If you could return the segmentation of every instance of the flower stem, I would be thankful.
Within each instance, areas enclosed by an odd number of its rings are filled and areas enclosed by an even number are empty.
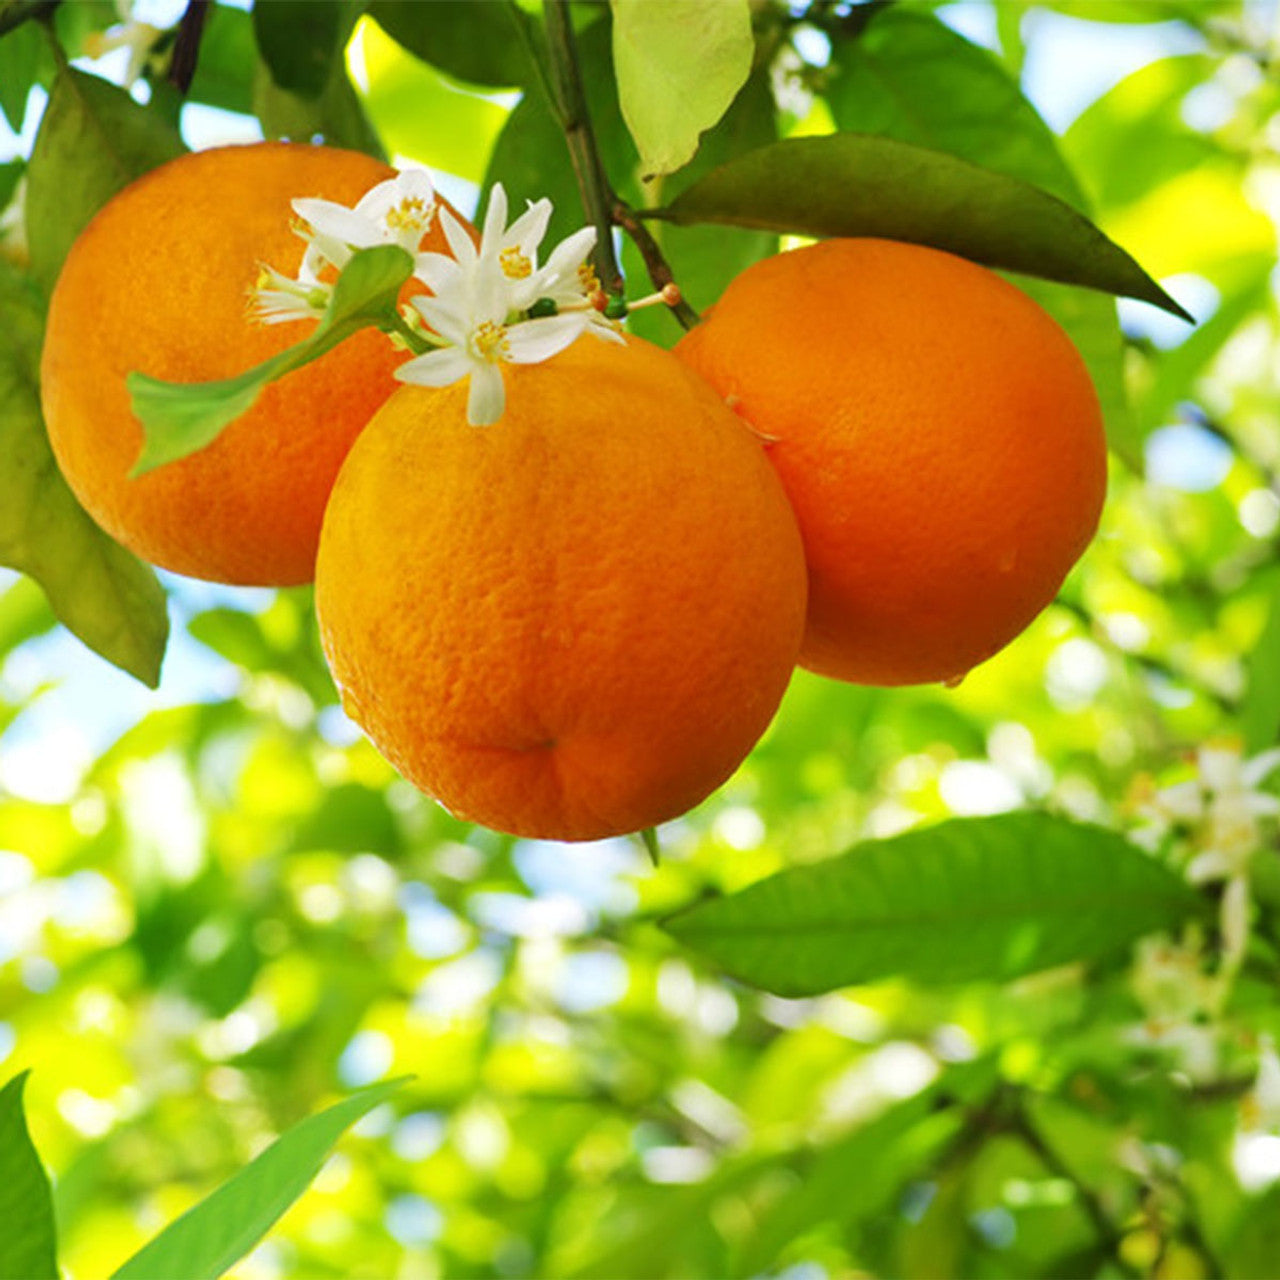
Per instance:
[[[589,115],[569,10],[569,0],[543,0],[556,110],[568,145],[588,221],[597,229],[597,241],[593,255],[597,273],[605,292],[614,297],[622,297],[624,285],[612,240],[612,213],[615,200],[602,164]]]
[[[660,292],[669,284],[675,283],[672,271],[654,237],[637,217],[635,213],[625,202],[615,198],[612,214],[613,221],[629,235],[644,261],[654,288]],[[671,308],[678,321],[686,331],[690,329],[700,321],[699,313],[682,298]]]

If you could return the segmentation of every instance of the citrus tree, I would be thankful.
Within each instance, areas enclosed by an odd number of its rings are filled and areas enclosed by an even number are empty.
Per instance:
[[[0,1276],[455,1277],[1280,1276],[1280,794],[1280,388],[1276,386],[1274,13],[1243,0],[780,4],[765,0],[257,0],[256,4],[0,0],[0,335]]]

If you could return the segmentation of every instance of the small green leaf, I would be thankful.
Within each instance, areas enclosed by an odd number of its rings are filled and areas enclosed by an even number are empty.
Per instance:
[[[250,1251],[303,1192],[319,1171],[337,1139],[352,1124],[403,1087],[409,1076],[369,1087],[290,1128],[250,1164],[174,1222],[115,1272],[111,1280],[167,1280],[180,1275],[185,1280],[215,1280]]]
[[[362,328],[380,324],[395,309],[399,289],[413,272],[413,257],[398,246],[382,245],[355,253],[338,278],[324,316],[308,338],[235,377],[202,383],[170,383],[134,371],[126,378],[134,413],[145,429],[145,443],[131,474],[137,476],[186,456],[210,444],[226,426],[251,408],[265,385],[317,359]]]
[[[252,114],[253,73],[257,56],[252,15],[225,4],[215,4],[210,9],[201,37],[196,71],[186,96],[189,100],[244,114]]]
[[[367,14],[398,44],[421,60],[462,81],[492,87],[521,86],[528,78],[532,70],[517,23],[528,23],[528,16],[511,4],[496,5],[476,0],[435,0],[427,6],[419,0],[373,0]]]
[[[1069,205],[1026,183],[984,169],[947,154],[880,137],[840,134],[788,139],[751,151],[719,167],[651,215],[680,223],[709,222],[817,236],[877,236],[938,247],[986,265],[1144,300],[1189,320],[1189,315],[1124,251]]]
[[[57,467],[43,423],[38,390],[38,373],[42,307],[38,291],[23,277],[0,262],[0,327],[7,339],[0,349],[0,563],[29,575],[41,585],[58,619],[94,651],[151,687],[156,687],[168,634],[165,595],[153,571],[102,531],[78,503]]]
[[[656,868],[660,865],[661,851],[659,840],[656,828],[648,827],[638,833],[642,843],[651,861],[652,865]]]
[[[0,1224],[0,1276],[34,1280],[58,1280],[59,1274],[56,1259],[56,1233],[49,1180],[29,1135],[23,1109],[23,1091],[28,1073],[24,1071],[0,1089]]]
[[[988,818],[954,820],[887,840],[870,842],[827,862],[784,871],[732,895],[695,906],[667,921],[667,930],[744,981],[787,996],[810,995],[890,976],[940,983],[1007,979],[1059,964],[1100,958],[1151,932],[1176,925],[1199,911],[1202,900],[1178,876],[1113,832],[1031,811]]]
[[[112,83],[66,66],[55,79],[29,163],[25,210],[33,274],[43,284],[51,286],[72,243],[97,210],[112,196],[143,173],[185,150],[178,133]]]
[[[701,134],[719,121],[750,74],[754,49],[749,0],[701,0],[696,5],[680,0],[610,0],[613,13],[613,51],[621,110],[638,148],[646,175],[672,173],[692,159]]]

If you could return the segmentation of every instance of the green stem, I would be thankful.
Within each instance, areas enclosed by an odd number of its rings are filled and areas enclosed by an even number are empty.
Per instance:
[[[612,240],[612,216],[615,200],[601,161],[588,111],[569,10],[569,0],[543,0],[553,85],[553,101],[565,135],[587,218],[597,231],[597,241],[593,256],[598,276],[606,293],[614,297],[622,297],[624,287]]]
[[[615,200],[612,214],[614,222],[628,234],[643,259],[654,288],[660,291],[668,284],[675,283],[672,272],[655,238],[638,218],[634,210],[620,200]],[[676,318],[686,331],[692,328],[701,320],[698,312],[683,299],[671,308]]]
[[[423,354],[446,344],[439,342],[432,342],[429,336],[413,328],[397,313],[393,313],[378,325],[384,332],[401,338],[415,355]]]

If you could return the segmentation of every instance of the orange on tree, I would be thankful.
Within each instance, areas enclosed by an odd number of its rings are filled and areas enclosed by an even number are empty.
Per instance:
[[[676,354],[710,383],[762,436],[801,525],[810,575],[809,615],[800,663],[815,672],[859,683],[893,685],[960,678],[1011,640],[1049,603],[1095,531],[1106,491],[1106,452],[1100,407],[1084,362],[1062,329],[1027,295],[994,273],[959,257],[926,247],[875,239],[833,239],[764,259],[737,276],[704,320],[678,343]]]
[[[669,353],[635,338],[615,345],[584,336],[547,361],[507,368],[505,411],[492,426],[468,425],[466,385],[403,388],[387,401],[352,448],[330,498],[317,563],[316,604],[323,643],[346,709],[402,774],[460,817],[520,836],[582,840],[639,830],[684,813],[729,777],[767,726],[789,681],[803,629],[807,577],[795,518],[757,440],[708,388]]]
[[[362,330],[317,361],[266,387],[255,405],[203,450],[132,479],[144,435],[132,412],[124,378],[134,370],[171,382],[200,382],[234,376],[302,339],[315,324],[307,319],[264,326],[250,317],[250,298],[263,264],[296,276],[307,245],[294,232],[293,198],[317,197],[349,206],[396,171],[367,155],[329,147],[269,142],[211,149],[182,156],[140,177],[100,210],[70,250],[51,299],[42,366],[42,398],[50,439],[60,467],[84,507],[118,540],[157,565],[195,577],[237,584],[285,585],[311,581],[323,509],[335,476],[354,437],[397,385],[392,372],[406,357],[375,330]],[[432,217],[422,247],[444,250],[438,218]]]

